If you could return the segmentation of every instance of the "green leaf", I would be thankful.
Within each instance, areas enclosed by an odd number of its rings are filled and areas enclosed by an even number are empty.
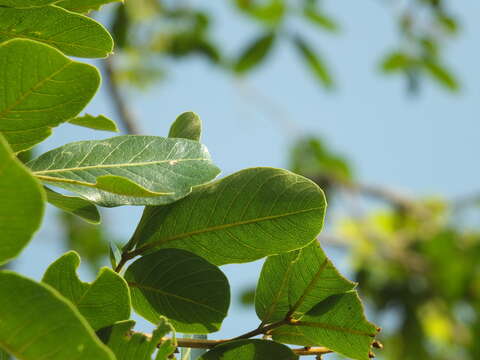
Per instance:
[[[11,359],[10,355],[7,352],[3,351],[0,347],[0,360],[11,360]]]
[[[67,144],[46,153],[28,163],[36,177],[47,183],[75,192],[97,204],[108,207],[124,205],[155,205],[166,204],[179,199],[190,193],[192,187],[212,180],[220,171],[213,164],[207,149],[196,141],[148,136],[125,135],[102,140],[81,141]]]
[[[198,115],[192,112],[186,112],[177,117],[177,118],[173,124],[171,125],[168,137],[173,138],[183,138],[193,140],[200,141],[202,124],[200,119]]]
[[[90,18],[79,14],[72,13],[56,6],[42,7],[27,9],[0,8],[0,43],[15,38],[28,39],[38,41],[54,47],[68,55],[79,57],[94,58],[99,58],[106,57],[112,52],[113,46],[113,41],[109,33],[101,24]]]
[[[217,331],[227,314],[230,301],[230,291],[228,281],[220,269],[196,255],[186,251],[177,249],[163,249],[142,257],[129,266],[124,276],[131,289],[133,307],[137,313],[154,324],[158,323],[161,315],[167,316],[178,332],[202,334]]]
[[[386,73],[390,73],[398,71],[403,71],[412,65],[412,60],[408,54],[402,52],[393,52],[389,54],[383,59],[381,63],[381,67],[382,71]]]
[[[48,137],[51,132],[50,128],[76,116],[86,105],[97,91],[100,81],[100,75],[95,67],[71,60],[52,47],[29,40],[16,39],[0,44],[0,69],[2,69],[0,84],[0,131],[11,145],[14,151],[27,150],[37,143]]]
[[[332,32],[338,32],[339,28],[338,24],[332,19],[324,14],[321,13],[310,7],[304,9],[303,16],[307,19],[313,24],[317,25],[325,30]]]
[[[270,257],[264,263],[255,296],[255,306],[257,314],[263,322],[268,323],[284,319],[288,313],[296,318],[300,317],[321,301],[332,295],[346,292],[353,289],[355,284],[342,277],[321,249],[317,241],[300,250]]]
[[[118,321],[128,319],[130,315],[130,299],[128,286],[121,276],[110,269],[105,267],[101,269],[95,281],[90,284],[81,281],[76,273],[76,270],[80,263],[80,257],[75,251],[69,251],[62,256],[50,265],[43,276],[42,282],[46,283],[54,288],[61,294],[75,305],[91,326],[95,330],[111,325]]]
[[[151,360],[153,352],[156,350],[158,344],[161,343],[159,353],[156,357],[156,360],[166,360],[168,356],[176,350],[175,341],[171,339],[162,342],[161,338],[171,332],[175,332],[173,328],[166,318],[161,317],[157,327],[153,332],[150,338],[141,333],[132,331],[136,321],[130,320],[122,321],[103,329],[99,330],[97,333],[100,339],[114,352],[117,360]]]
[[[314,51],[304,39],[297,35],[294,39],[294,43],[299,53],[302,57],[305,62],[309,67],[317,79],[327,88],[331,88],[333,85],[333,81],[326,66],[321,58]]]
[[[2,135],[0,134],[0,235],[0,264],[5,263],[19,254],[21,250],[25,247],[39,227],[43,216],[44,208],[45,196],[40,184],[31,174],[27,168],[14,156]]]
[[[85,115],[71,119],[68,122],[75,125],[89,128],[97,130],[116,132],[120,131],[119,130],[115,122],[112,120],[102,115],[93,116],[89,114],[85,114]]]
[[[0,0],[0,6],[4,7],[21,8],[29,8],[45,6],[58,2],[60,0]]]
[[[432,78],[436,80],[438,83],[451,91],[455,92],[459,90],[460,86],[455,77],[449,70],[437,63],[429,61],[425,61],[424,64],[425,68]]]
[[[26,360],[33,360],[46,359],[51,360],[80,359],[115,360],[113,353],[101,343],[87,322],[70,302],[49,286],[35,282],[10,271],[0,271],[0,346],[19,359]]]
[[[115,2],[123,2],[123,0],[63,0],[56,3],[56,5],[66,9],[73,12],[84,13],[88,13],[94,10],[98,10],[104,5]]]
[[[326,205],[325,197],[321,189],[310,180],[282,169],[266,168],[252,168],[243,170],[213,183],[196,188],[189,197],[168,206],[146,208],[141,221],[134,236],[137,247],[135,253],[140,254],[153,248],[180,248],[196,253],[216,265],[249,262],[266,256],[299,249],[309,244],[318,234],[322,228]]]
[[[246,339],[244,340],[238,340],[229,342],[215,346],[215,348],[209,351],[198,360],[293,360],[298,359],[298,356],[293,353],[289,347],[274,341],[255,339]]]
[[[92,203],[82,198],[78,197],[64,195],[56,192],[46,187],[44,187],[47,197],[47,201],[52,205],[62,210],[77,216],[90,223],[95,224],[100,224],[100,214],[96,206]]]
[[[376,326],[368,322],[365,318],[362,305],[355,290],[342,294],[332,295],[318,304],[292,325],[286,325],[272,330],[273,339],[280,342],[305,346],[324,346],[349,358],[360,360],[369,360],[369,354],[372,344],[377,333]]]
[[[275,33],[271,32],[268,32],[255,39],[242,53],[235,63],[234,68],[235,72],[241,74],[245,73],[255,67],[259,65],[267,56],[272,48],[275,38]]]

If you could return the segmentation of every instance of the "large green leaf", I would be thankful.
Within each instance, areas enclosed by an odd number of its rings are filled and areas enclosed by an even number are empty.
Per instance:
[[[0,0],[0,6],[4,7],[23,8],[28,8],[44,6],[52,4],[59,1],[60,0]]]
[[[179,199],[190,193],[192,187],[212,180],[220,171],[213,165],[207,149],[198,142],[184,139],[173,139],[150,136],[125,135],[102,140],[83,141],[70,143],[50,151],[29,162],[28,165],[37,177],[43,181],[77,193],[91,201],[103,206],[136,205],[155,205],[166,204]]]
[[[78,197],[64,195],[56,192],[46,187],[44,189],[46,193],[47,197],[47,201],[54,206],[62,210],[72,214],[78,216],[88,222],[94,224],[100,223],[100,214],[96,206],[92,203],[82,198]]]
[[[118,127],[114,121],[102,115],[93,116],[89,114],[85,114],[85,115],[74,118],[68,121],[71,125],[72,124],[97,130],[116,132],[119,132]]]
[[[276,37],[274,32],[268,32],[255,39],[247,47],[242,53],[234,65],[234,69],[237,73],[241,74],[245,73],[262,63],[270,52],[273,46]]]
[[[14,151],[26,150],[49,136],[51,132],[50,128],[76,116],[90,100],[96,92],[100,82],[100,75],[95,67],[70,60],[57,50],[49,46],[31,40],[17,39],[0,44],[0,130],[12,146]]]
[[[45,196],[40,184],[14,155],[2,135],[0,134],[0,232],[0,264],[4,263],[18,255],[30,240],[39,227],[43,216],[44,208]]]
[[[67,55],[90,58],[106,57],[112,52],[113,46],[113,41],[107,30],[99,23],[94,20],[79,14],[72,13],[56,6],[48,6],[36,8],[26,9],[0,8],[0,42],[16,38],[29,39],[45,43],[58,49]]]
[[[44,275],[42,281],[50,285],[66,298],[71,301],[90,324],[93,329],[96,330],[113,324],[118,321],[128,319],[130,315],[130,299],[128,286],[121,276],[110,269],[105,267],[101,269],[97,278],[91,284],[83,282],[79,279],[76,270],[80,263],[80,257],[75,251],[69,251],[50,265]]]
[[[171,126],[168,137],[173,138],[182,138],[194,140],[199,141],[201,136],[201,130],[202,126],[201,121],[198,115],[192,112],[185,112],[179,116]]]
[[[318,304],[297,321],[294,325],[285,325],[271,331],[273,339],[284,343],[308,346],[324,346],[349,358],[360,360],[369,360],[369,354],[372,344],[377,333],[376,326],[368,322],[365,318],[362,305],[355,290],[342,294],[332,295]]]
[[[238,340],[218,345],[200,358],[199,360],[294,360],[299,358],[287,346],[273,341],[256,339],[247,339],[243,340]]]
[[[243,170],[213,183],[196,188],[190,196],[168,206],[146,208],[145,212],[134,236],[134,240],[137,244],[136,254],[140,254],[153,248],[164,247],[182,248],[193,252],[218,265],[251,261],[267,256],[298,249],[308,245],[318,234],[322,228],[326,205],[324,194],[320,188],[310,180],[282,169],[266,168],[252,168]]]
[[[86,359],[105,360],[116,360],[113,354],[106,346],[101,343],[87,322],[74,307],[62,296],[48,285],[40,284],[9,271],[0,271],[0,346],[20,360],[39,360],[43,359],[54,360],[82,360]]]
[[[129,266],[125,274],[125,278],[131,288],[132,298],[132,305],[137,313],[156,325],[163,314],[169,318],[176,330],[185,333],[209,333],[219,330],[221,324],[227,313],[230,301],[230,291],[228,281],[220,269],[196,255],[186,251],[177,249],[163,249],[142,257]]]
[[[317,241],[310,245],[297,251],[270,257],[264,263],[255,295],[255,306],[257,314],[261,320],[267,323],[281,320],[288,314],[298,318],[321,301],[332,295],[346,292],[353,289],[355,284],[341,276],[319,246]]]
[[[131,320],[123,321],[98,331],[97,333],[99,337],[115,354],[117,360],[151,360],[153,352],[157,349],[157,345],[161,343],[158,353],[155,360],[167,360],[168,356],[173,353],[176,348],[174,338],[161,342],[161,338],[169,333],[174,332],[173,328],[166,318],[161,317],[157,327],[153,332],[150,338],[141,333],[132,331],[136,321]]]
[[[71,11],[76,12],[83,13],[87,13],[93,10],[98,10],[104,5],[109,3],[118,2],[122,2],[122,0],[61,0],[55,5],[57,5]]]

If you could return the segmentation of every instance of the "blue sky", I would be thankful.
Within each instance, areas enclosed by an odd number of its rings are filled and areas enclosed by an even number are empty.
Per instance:
[[[453,12],[462,21],[461,35],[446,46],[445,61],[457,74],[462,84],[461,93],[453,95],[428,82],[424,84],[420,97],[412,98],[406,94],[403,78],[382,76],[377,70],[378,60],[399,42],[392,18],[393,13],[386,1],[372,0],[356,1],[338,0],[324,2],[328,10],[343,26],[339,35],[320,34],[295,23],[289,25],[306,31],[310,39],[328,62],[337,82],[337,90],[328,94],[315,82],[287,43],[280,45],[267,63],[242,81],[216,69],[201,59],[189,59],[170,66],[167,80],[155,86],[145,93],[130,93],[129,100],[133,111],[140,120],[143,134],[166,136],[170,123],[183,111],[192,110],[200,115],[204,123],[203,141],[208,147],[214,159],[226,175],[246,167],[261,166],[287,167],[288,146],[300,134],[317,134],[323,137],[333,149],[348,156],[360,181],[375,184],[382,184],[413,194],[453,197],[479,189],[478,148],[480,93],[480,53],[478,45],[480,3],[469,0],[449,1]],[[59,245],[59,235],[56,230],[53,211],[49,211],[41,231],[15,264],[17,271],[38,279],[48,265],[64,251]],[[211,1],[204,5],[215,14],[214,37],[232,55],[258,33],[258,28],[247,20],[234,16],[228,2]],[[142,209],[130,208],[104,210],[104,219],[116,236],[126,240],[133,230]],[[98,133],[65,125],[55,130],[54,135],[41,146],[44,151],[71,141],[111,136],[106,133]],[[236,304],[218,337],[231,336],[258,325],[253,310],[245,313]],[[234,294],[243,287],[256,281],[261,262],[245,265],[231,265],[224,268],[231,281]],[[116,118],[103,87],[88,109],[91,114],[103,113]],[[341,256],[334,256],[336,262],[342,262]]]

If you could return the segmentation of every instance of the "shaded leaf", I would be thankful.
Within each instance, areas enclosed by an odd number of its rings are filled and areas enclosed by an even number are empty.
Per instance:
[[[163,249],[136,260],[127,270],[124,276],[131,289],[133,307],[137,313],[154,324],[158,323],[161,315],[167,316],[177,331],[185,333],[209,333],[219,330],[221,324],[227,313],[230,301],[230,288],[226,278],[219,268],[209,263],[200,257],[187,251],[176,249]]]
[[[81,13],[87,13],[93,10],[98,10],[104,5],[115,2],[123,2],[123,0],[61,0],[55,4],[70,11]]]
[[[101,343],[87,322],[70,302],[47,285],[38,283],[9,271],[0,271],[0,345],[16,357],[23,360],[33,360],[46,359],[51,360],[80,359],[115,360],[113,353]]]
[[[130,299],[128,287],[122,277],[110,269],[105,267],[101,269],[95,281],[90,284],[81,281],[76,273],[76,270],[80,263],[80,257],[75,251],[69,251],[62,256],[50,265],[43,276],[42,282],[46,283],[54,288],[67,299],[71,301],[90,324],[95,331],[118,321],[128,319],[130,315]]]
[[[342,277],[321,249],[317,241],[300,250],[270,257],[264,263],[255,296],[255,306],[257,314],[263,322],[268,323],[284,319],[288,313],[295,318],[299,318],[321,301],[332,295],[346,292],[353,289],[355,284]]]
[[[115,45],[118,49],[122,49],[126,47],[130,25],[130,18],[127,13],[126,6],[123,4],[116,8],[114,12],[113,19],[111,27],[112,35]]]
[[[78,197],[64,195],[56,192],[46,187],[44,187],[45,192],[47,196],[47,201],[52,205],[62,210],[77,216],[90,223],[95,224],[100,224],[100,214],[96,206],[92,203],[82,198]]]
[[[0,0],[0,6],[16,8],[28,8],[39,7],[49,5],[59,1],[60,0]]]
[[[246,339],[227,342],[227,343],[218,345],[213,349],[209,351],[198,360],[293,360],[298,359],[298,356],[293,353],[289,347],[274,341],[255,339]]]
[[[97,130],[109,131],[114,132],[118,132],[119,130],[115,122],[112,120],[102,115],[93,116],[89,114],[85,114],[85,115],[78,117],[72,119],[68,121],[71,125],[72,124]]]
[[[97,333],[100,339],[114,352],[117,360],[151,360],[154,352],[160,342],[161,338],[169,333],[175,331],[166,318],[161,317],[157,327],[153,332],[150,338],[141,333],[132,331],[136,321],[130,320],[122,321],[103,329],[99,330]],[[158,360],[166,360],[168,356],[174,352],[175,348],[175,342],[171,340],[161,342],[159,352],[155,359]]]
[[[267,56],[272,48],[275,38],[275,33],[271,32],[268,32],[255,39],[242,53],[235,63],[234,68],[235,72],[241,74],[246,72],[257,66],[264,61]]]
[[[333,81],[326,66],[320,57],[314,51],[302,37],[296,36],[294,39],[294,43],[299,53],[302,57],[305,62],[309,67],[317,79],[327,88],[333,87]]]
[[[14,156],[2,135],[0,134],[0,232],[0,264],[4,263],[17,256],[30,240],[39,227],[43,216],[44,208],[45,196],[40,184],[31,174],[27,168]]]
[[[369,354],[372,344],[377,333],[376,326],[368,322],[363,315],[363,308],[359,298],[355,291],[351,291],[343,294],[332,295],[318,304],[302,317],[293,325],[286,325],[272,330],[273,339],[285,343],[306,346],[324,346],[349,358],[360,360],[369,360]]]
[[[45,43],[58,49],[67,55],[90,58],[99,58],[108,56],[112,52],[113,46],[113,42],[111,37],[107,30],[99,23],[92,19],[79,14],[72,13],[56,6],[37,7],[39,8],[23,9],[0,8],[0,42],[16,38],[29,39]]]
[[[0,348],[0,360],[11,360],[11,358],[9,354]]]
[[[440,84],[452,91],[458,91],[460,87],[455,77],[449,70],[437,63],[429,61],[426,61],[424,64],[425,68],[432,78],[436,80]]]
[[[37,178],[43,181],[79,194],[91,201],[102,206],[139,205],[153,205],[166,204],[179,199],[190,193],[192,187],[212,180],[220,171],[213,164],[207,149],[196,141],[147,136],[124,135],[101,140],[82,141],[67,144],[46,153],[28,163]]]
[[[173,138],[183,138],[193,140],[200,141],[202,125],[201,122],[200,117],[196,114],[192,112],[186,112],[177,117],[177,118],[173,124],[171,125],[168,137]]]
[[[253,168],[243,170],[213,183],[196,188],[189,197],[168,206],[146,208],[134,237],[137,246],[136,253],[140,254],[153,248],[166,247],[181,248],[195,253],[217,265],[248,262],[267,256],[301,248],[311,243],[322,228],[326,204],[325,198],[321,189],[309,180],[285,170],[270,168]]]
[[[0,85],[0,130],[12,146],[14,151],[26,150],[47,137],[51,132],[50,128],[76,116],[85,106],[96,92],[100,82],[100,77],[97,69],[92,66],[71,60],[52,47],[29,40],[16,39],[0,44],[0,69],[2,69]]]
[[[308,7],[304,9],[304,13],[303,13],[306,19],[308,19],[311,23],[316,25],[326,30],[333,32],[338,32],[339,28],[338,24],[331,18],[317,11],[313,8],[312,7]]]

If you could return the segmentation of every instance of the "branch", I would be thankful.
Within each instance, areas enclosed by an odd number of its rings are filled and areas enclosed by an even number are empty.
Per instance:
[[[140,132],[137,123],[134,116],[130,111],[126,102],[121,92],[118,84],[115,78],[115,71],[112,58],[110,57],[101,62],[103,66],[104,72],[104,77],[109,90],[109,93],[113,102],[121,122],[124,128],[128,134],[139,134]]]

